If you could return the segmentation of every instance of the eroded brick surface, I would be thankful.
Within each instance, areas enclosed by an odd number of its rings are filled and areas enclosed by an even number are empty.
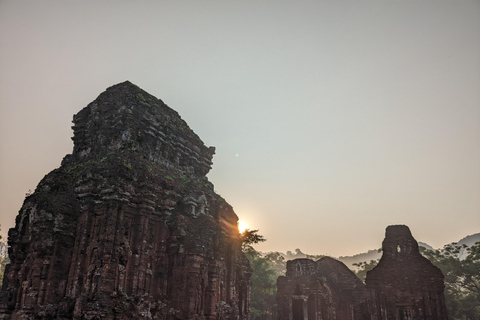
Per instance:
[[[16,219],[16,225],[9,233],[9,254],[12,262],[7,268],[0,298],[0,317],[6,319],[248,319],[251,268],[241,250],[237,226],[238,219],[231,206],[215,192],[206,175],[211,168],[214,148],[208,148],[174,110],[128,81],[109,88],[74,117],[74,151],[65,157],[61,166],[45,176],[33,194],[27,197]]]
[[[444,297],[444,279],[441,271],[428,260],[420,254],[417,243],[406,225],[389,226],[386,230],[386,235],[382,245],[383,255],[378,265],[372,270],[367,273],[366,286],[342,263],[331,258],[326,257],[316,261],[308,259],[298,259],[287,262],[287,271],[285,277],[279,277],[277,281],[277,292],[278,320],[411,320],[415,319],[436,320],[447,320],[447,313]]]
[[[367,291],[362,282],[341,262],[329,257],[325,257],[317,261],[306,259],[296,259],[287,262],[286,276],[278,278],[277,283],[278,291],[277,295],[278,315],[278,320],[330,319],[347,320],[364,319],[362,314],[367,296]]]
[[[444,277],[441,271],[427,259],[420,254],[417,241],[413,237],[408,227],[400,225],[387,227],[385,239],[382,244],[383,255],[378,265],[372,270],[367,273],[366,286],[371,295],[372,307],[371,313],[374,319],[422,319],[443,320],[447,319],[447,314],[444,297]]]

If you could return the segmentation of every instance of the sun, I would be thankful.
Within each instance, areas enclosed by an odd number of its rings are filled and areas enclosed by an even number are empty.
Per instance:
[[[243,233],[247,228],[248,230],[248,227],[246,223],[242,221],[239,221],[238,224],[238,228],[240,233]]]

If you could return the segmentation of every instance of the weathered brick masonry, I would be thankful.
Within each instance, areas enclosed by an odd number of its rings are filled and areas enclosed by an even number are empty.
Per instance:
[[[206,146],[177,113],[162,102],[128,81],[109,88],[74,117],[74,153],[65,157],[60,167],[45,176],[32,195],[27,197],[16,219],[16,227],[10,230],[8,239],[11,262],[5,273],[4,285],[0,294],[0,318],[11,319],[248,319],[251,268],[243,253],[237,227],[237,217],[230,205],[216,193],[206,176],[211,167],[214,148]]]
[[[278,293],[277,292],[278,320],[411,320],[415,319],[430,320],[447,320],[447,313],[444,296],[444,277],[440,270],[427,259],[420,254],[417,243],[406,225],[387,226],[385,238],[382,245],[383,254],[377,266],[367,273],[365,286],[343,263],[329,257],[325,257],[315,262],[309,259],[298,259],[287,262],[287,271],[285,277],[279,277],[277,281]]]

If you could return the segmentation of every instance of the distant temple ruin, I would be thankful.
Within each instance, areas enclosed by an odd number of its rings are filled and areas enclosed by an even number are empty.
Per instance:
[[[39,184],[34,193],[26,198],[8,238],[10,263],[7,267],[0,295],[0,319],[189,319],[208,320],[235,319],[246,320],[249,316],[249,293],[251,269],[242,251],[237,225],[238,219],[231,206],[215,192],[206,175],[211,168],[214,148],[206,146],[178,114],[161,101],[128,81],[109,88],[74,117],[74,153],[65,157],[60,167],[47,174]]]
[[[377,266],[367,273],[365,286],[343,263],[328,257],[315,261],[308,259],[298,259],[287,262],[286,276],[279,277],[277,281],[277,294],[278,320],[412,320],[416,319],[435,320],[447,320],[447,313],[444,296],[444,278],[442,272],[427,259],[420,254],[417,243],[406,225],[387,226],[385,238],[382,245],[383,254]]]
[[[444,296],[444,277],[441,271],[428,260],[420,254],[417,241],[413,237],[407,226],[389,226],[386,230],[386,235],[382,245],[383,255],[378,265],[372,270],[367,273],[366,281],[366,287],[369,292],[372,319],[397,319],[401,320],[412,319],[421,319],[444,320],[448,319]]]

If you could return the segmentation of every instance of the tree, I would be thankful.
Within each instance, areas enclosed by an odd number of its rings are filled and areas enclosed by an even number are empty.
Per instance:
[[[316,261],[317,261],[322,258],[326,256],[325,255],[311,254],[306,254],[306,258],[309,259]]]
[[[277,276],[285,275],[286,269],[286,260],[283,254],[279,252],[268,252],[264,257],[264,258],[269,264],[270,268],[274,270]]]
[[[376,259],[378,260],[370,260],[370,262],[366,262],[366,261],[352,264],[357,267],[358,267],[358,270],[354,272],[358,278],[364,282],[365,282],[366,275],[368,271],[372,270],[378,263],[380,259]]]
[[[254,230],[246,229],[241,233],[242,247],[242,251],[246,253],[250,252],[251,251],[255,251],[254,247],[253,249],[253,244],[255,244],[266,241],[266,240],[263,236],[258,234],[258,230]]]
[[[253,247],[254,244],[266,241],[264,237],[258,234],[258,230],[251,230],[247,229],[241,234],[242,240],[242,249],[248,259],[253,270],[251,280],[252,284],[251,288],[250,311],[250,318],[253,320],[260,319],[258,320],[271,319],[275,306],[276,284],[277,274],[270,266],[269,262],[257,251]]]
[[[2,287],[3,283],[4,274],[6,266],[10,261],[7,256],[3,257],[0,257],[0,288]]]
[[[253,270],[251,279],[252,283],[251,290],[250,309],[251,319],[271,319],[275,307],[276,285],[277,274],[270,266],[269,262],[259,254],[255,255],[248,255],[249,257],[250,264]]]
[[[476,242],[473,246],[469,247],[465,245],[461,246],[454,243],[448,244],[441,250],[421,250],[422,254],[428,258],[433,264],[440,268],[445,277],[445,298],[450,318],[457,319],[461,318],[469,320],[480,320],[480,242]]]
[[[3,239],[2,238],[1,234],[0,237],[0,289],[3,283],[3,279],[6,265],[7,265],[10,261],[7,254],[7,249],[6,251],[7,246]]]

